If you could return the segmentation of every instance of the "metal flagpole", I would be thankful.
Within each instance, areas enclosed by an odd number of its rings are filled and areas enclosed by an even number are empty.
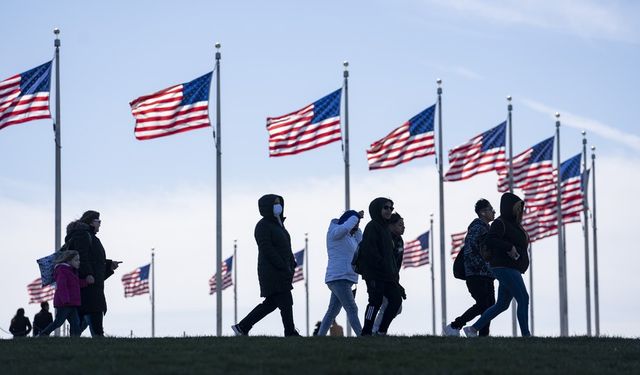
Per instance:
[[[598,269],[597,235],[596,208],[596,182],[595,157],[596,159],[595,150],[595,146],[591,146],[592,154],[591,156],[592,162],[591,174],[592,178],[592,204],[593,226],[593,248],[594,270],[594,292],[595,336],[600,336],[599,303],[599,292]]]
[[[343,64],[344,70],[343,74],[344,80],[344,104],[345,108],[344,123],[344,133],[343,148],[345,168],[345,211],[350,210],[350,172],[349,149],[349,123],[348,100],[348,81],[349,73],[348,68],[349,64],[348,61],[344,61]],[[347,317],[345,328],[347,337],[351,337],[351,326],[348,318]]]
[[[237,266],[237,240],[234,240],[234,244],[233,263],[232,261],[233,267],[233,272],[234,282],[233,280],[234,288],[234,325],[237,324],[237,271],[238,267]]]
[[[306,303],[306,322],[307,336],[310,336],[309,312],[309,267],[308,269],[309,264],[308,243],[308,233],[305,233],[305,250],[304,255],[305,275],[305,281]]]
[[[151,290],[151,334],[152,338],[155,337],[155,267],[154,258],[155,256],[154,251],[154,247],[151,250],[151,283],[152,281]]]
[[[534,297],[533,299],[534,294],[533,273],[532,247],[532,245],[530,242],[528,252],[529,250],[529,257],[530,261],[529,268],[529,275],[530,281],[529,279],[530,287],[529,285],[530,303],[530,332],[533,337],[534,335],[534,326],[535,328],[534,321]]]
[[[513,193],[514,189],[513,174],[513,152],[512,129],[512,111],[513,107],[511,102],[513,97],[507,95],[508,107],[508,124],[509,158],[508,178],[509,182],[509,192]],[[512,323],[512,336],[515,337],[517,336],[517,319],[515,299],[511,299]]]
[[[222,334],[222,286],[223,284],[221,271],[222,257],[222,226],[221,193],[221,126],[220,81],[220,63],[221,55],[220,51],[221,43],[215,43],[216,52],[215,56],[216,62],[216,130],[214,135],[216,146],[216,283],[217,287],[216,300],[216,334],[219,338]]]
[[[60,92],[60,73],[59,66],[60,58],[59,49],[61,44],[59,37],[60,32],[59,28],[54,28],[55,40],[54,39],[55,55],[55,75],[56,97],[55,107],[56,109],[54,129],[55,131],[55,221],[55,246],[54,248],[56,252],[61,246],[61,133]],[[58,327],[54,332],[54,336],[60,336],[60,330]]]
[[[589,248],[589,232],[588,209],[588,191],[584,188],[587,183],[584,179],[588,167],[587,164],[587,147],[586,132],[582,131],[583,138],[582,142],[583,146],[583,177],[582,181],[583,197],[583,211],[584,223],[583,227],[584,235],[585,257],[585,278],[586,308],[587,330],[587,335],[591,337],[591,300],[590,296],[591,292],[590,287],[590,271]]]
[[[437,87],[438,103],[438,157],[437,161],[438,165],[439,181],[439,198],[440,220],[440,250],[441,294],[441,305],[442,313],[441,320],[443,333],[446,325],[446,283],[445,260],[445,242],[444,219],[443,167],[442,132],[442,86],[441,88],[442,80],[437,78],[438,89]]]
[[[436,319],[435,314],[436,316],[435,299],[435,288],[434,265],[434,257],[433,248],[434,250],[433,241],[433,212],[430,215],[430,228],[429,237],[430,235],[429,250],[431,275],[432,309],[432,333],[435,337],[436,333]]]
[[[558,251],[559,283],[559,292],[560,324],[560,336],[568,336],[568,325],[566,291],[567,282],[566,277],[566,255],[564,247],[561,202],[561,180],[560,169],[561,165],[560,152],[560,115],[557,111],[555,114],[556,120],[557,171],[557,183],[556,187],[557,191],[557,216],[558,238]]]

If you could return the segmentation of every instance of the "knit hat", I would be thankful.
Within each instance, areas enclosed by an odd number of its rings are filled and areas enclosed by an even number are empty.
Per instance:
[[[79,221],[84,223],[87,224],[91,224],[94,220],[99,219],[100,215],[100,213],[96,211],[91,210],[87,210],[82,216],[79,220]]]
[[[354,210],[349,210],[345,212],[344,212],[338,220],[338,224],[340,224],[340,225],[346,222],[350,217],[355,216],[359,217],[359,213]]]

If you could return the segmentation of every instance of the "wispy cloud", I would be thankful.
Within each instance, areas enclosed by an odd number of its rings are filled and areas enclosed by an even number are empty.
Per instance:
[[[590,0],[522,0],[518,1],[496,0],[458,0],[454,1],[442,0],[425,0],[432,4],[493,22],[504,24],[516,24],[545,29],[557,30],[587,38],[608,39],[630,42],[637,42],[638,36],[634,18],[631,16],[639,6],[631,2],[624,3],[624,7],[633,9],[624,11],[621,6],[616,6],[616,2],[598,2]]]
[[[466,67],[457,65],[448,66],[442,65],[434,65],[434,69],[435,68],[444,72],[449,73],[471,80],[484,80],[485,78],[484,76]]]
[[[561,113],[562,124],[574,128],[591,132],[605,138],[628,146],[640,152],[640,136],[631,133],[625,132],[596,120],[580,116],[563,110],[555,109],[534,100],[528,99],[522,99],[524,105],[538,112],[548,114],[552,116],[557,112]]]

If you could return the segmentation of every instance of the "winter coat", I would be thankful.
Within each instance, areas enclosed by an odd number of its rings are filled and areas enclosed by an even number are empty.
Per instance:
[[[326,241],[328,260],[325,277],[325,283],[338,280],[347,280],[357,284],[358,281],[358,274],[354,272],[351,262],[358,245],[362,239],[362,231],[358,228],[354,234],[350,233],[359,221],[359,216],[352,216],[340,225],[338,219],[332,219],[327,234]]]
[[[489,264],[480,254],[479,241],[478,243],[480,237],[488,233],[490,226],[479,218],[477,218],[472,221],[468,227],[464,242],[464,262],[465,274],[467,277],[472,276],[479,276],[488,277],[493,279],[494,277]]]
[[[396,272],[398,272],[399,273],[402,266],[404,251],[404,242],[401,236],[398,236],[392,233],[393,234],[391,234],[394,245],[394,259],[396,267]]]
[[[104,247],[96,236],[93,227],[79,221],[74,221],[67,226],[67,234],[65,238],[69,250],[77,250],[80,256],[80,261],[79,278],[84,279],[90,275],[94,277],[95,282],[81,289],[81,305],[79,310],[81,315],[101,312],[106,314],[107,308],[106,299],[104,293],[104,281],[114,273],[112,269],[112,261],[106,258]]]
[[[515,269],[522,273],[526,271],[529,265],[528,249],[529,241],[528,235],[520,223],[518,223],[513,213],[513,206],[522,199],[511,193],[504,193],[501,199],[500,210],[501,215],[492,224],[486,239],[487,247],[492,251],[492,256],[490,261],[491,267],[506,267]],[[507,253],[512,250],[512,246],[516,246],[515,247],[520,256],[518,260],[514,260]]]
[[[372,219],[366,226],[364,230],[362,242],[360,243],[358,257],[358,265],[364,280],[395,281],[399,281],[398,272],[396,271],[395,246],[391,234],[388,228],[387,220],[383,218],[381,213],[383,206],[391,200],[384,198],[376,198],[369,204],[369,212]]]
[[[15,316],[11,321],[9,330],[13,335],[15,337],[23,337],[28,335],[31,331],[32,327],[28,317],[24,316]]]
[[[64,263],[61,263],[55,266],[53,275],[56,282],[56,288],[54,296],[54,307],[79,307],[81,304],[81,287],[85,287],[87,284],[84,279],[79,279],[77,270],[68,264]]]
[[[39,311],[34,317],[33,322],[33,336],[37,336],[40,332],[46,328],[49,324],[53,322],[53,316],[50,312],[43,310]]]
[[[261,197],[258,202],[259,210],[262,217],[257,223],[254,231],[254,235],[258,248],[258,276],[259,280],[261,297],[267,297],[275,294],[289,291],[293,289],[292,282],[294,272],[296,264],[292,253],[290,236],[283,224],[285,220],[284,216],[284,201],[282,197],[271,194]],[[281,203],[283,207],[283,213],[280,214],[279,220],[273,215],[273,207],[276,198],[280,198]]]

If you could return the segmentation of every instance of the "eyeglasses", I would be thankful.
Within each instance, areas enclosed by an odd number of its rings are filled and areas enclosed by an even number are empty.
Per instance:
[[[393,211],[394,207],[392,206],[388,206],[386,205],[382,207],[384,208],[382,209],[389,210]]]

